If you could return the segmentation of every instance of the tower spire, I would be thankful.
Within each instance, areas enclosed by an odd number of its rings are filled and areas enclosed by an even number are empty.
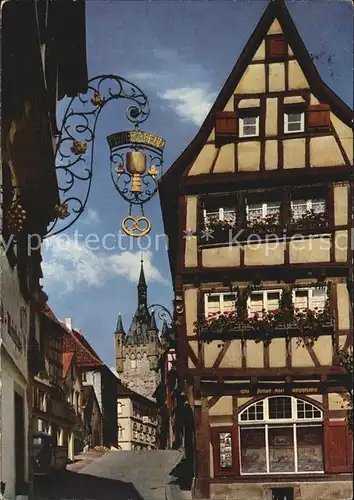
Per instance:
[[[138,287],[141,286],[147,287],[146,286],[146,281],[144,271],[144,265],[143,254],[141,254],[140,264],[141,262],[140,274],[138,283]]]
[[[145,276],[144,271],[144,265],[143,256],[141,253],[141,258],[140,262],[141,262],[140,274],[137,289],[138,287],[138,305],[147,307],[147,288]]]

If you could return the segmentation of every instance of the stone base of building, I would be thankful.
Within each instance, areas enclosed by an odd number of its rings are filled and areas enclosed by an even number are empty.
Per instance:
[[[278,482],[250,483],[241,482],[237,483],[227,482],[222,482],[218,483],[214,482],[210,485],[210,498],[214,500],[273,500],[273,495],[282,492],[283,496],[278,498],[288,498],[294,500],[349,500],[353,498],[353,483],[349,476],[348,480],[328,481],[288,482]],[[288,496],[284,496],[290,491],[293,493]]]
[[[202,478],[194,477],[192,483],[192,489],[191,487],[192,494],[192,498],[197,500],[203,500],[209,498],[210,498],[210,482],[209,478]]]

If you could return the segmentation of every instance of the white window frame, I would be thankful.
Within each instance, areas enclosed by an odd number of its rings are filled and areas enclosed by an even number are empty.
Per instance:
[[[268,204],[269,206],[272,202],[265,202],[261,203],[258,203],[262,205],[262,217],[265,217],[271,214],[268,214]],[[247,200],[246,201],[246,217],[249,222],[249,205],[253,205]],[[275,203],[279,203],[279,215],[280,217],[281,201],[277,202],[274,202]]]
[[[256,129],[256,133],[252,134],[245,134],[244,131],[244,127],[249,125],[244,124],[244,119],[249,117],[243,117],[239,118],[239,136],[242,137],[255,137],[259,136],[259,115],[254,115],[250,117],[253,117],[256,118],[256,122],[255,125]]]
[[[286,111],[284,114],[284,133],[288,134],[292,134],[304,132],[305,130],[305,113],[303,110],[302,112],[290,113],[292,112],[287,113]],[[292,114],[300,114],[300,125],[301,129],[299,130],[289,130],[288,127],[289,125],[288,116]]]
[[[236,207],[229,207],[231,208],[223,207],[218,208],[220,209],[211,210],[203,209],[203,215],[204,223],[207,223],[208,213],[212,213],[213,214],[219,212],[219,221],[224,221],[225,219],[225,212],[232,211],[235,213],[235,221],[236,219]]]
[[[247,299],[247,308],[250,315],[251,311],[251,297],[253,293],[256,294],[263,294],[263,300],[262,298],[263,305],[262,309],[265,309],[267,313],[268,311],[268,294],[271,293],[279,293],[279,302],[280,302],[282,295],[282,289],[269,289],[265,290],[253,290]]]
[[[223,308],[224,300],[224,296],[229,295],[234,295],[235,297],[235,302],[236,300],[236,295],[231,292],[215,292],[211,293],[205,293],[204,298],[204,310],[206,319],[211,313],[208,310],[208,297],[211,296],[219,296],[219,302],[220,306],[219,310],[222,315],[224,311]]]
[[[313,295],[313,291],[317,289],[313,287],[308,287],[304,286],[306,287],[298,287],[292,290],[292,300],[295,308],[295,296],[297,291],[299,291],[303,292],[307,291],[308,295],[308,309],[313,310],[315,306],[312,303]],[[326,302],[328,295],[328,290],[327,286],[324,286],[319,288],[323,289],[323,290],[326,297],[325,302]]]
[[[263,399],[263,420],[251,420],[249,421],[241,420],[241,415],[245,412],[252,406],[260,402],[257,401],[247,407],[238,414],[238,433],[240,474],[245,476],[269,474],[274,475],[299,474],[324,474],[324,467],[318,471],[298,471],[297,440],[297,427],[321,427],[323,431],[323,411],[313,404],[307,401],[291,396],[281,395],[283,396],[273,396]],[[268,433],[269,427],[274,428],[293,428],[294,462],[294,471],[291,472],[287,471],[281,472],[277,471],[273,472],[270,471],[269,451],[269,446]],[[246,428],[253,429],[264,429],[266,458],[266,472],[242,472],[242,465],[241,430]],[[287,397],[291,398],[292,417],[285,419],[269,419],[269,400],[276,397]],[[308,404],[320,412],[320,417],[304,418],[297,417],[297,401],[299,400]],[[322,441],[322,450],[324,454],[324,444]]]

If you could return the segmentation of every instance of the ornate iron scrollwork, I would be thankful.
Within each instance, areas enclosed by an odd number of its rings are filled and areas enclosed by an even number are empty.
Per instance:
[[[148,307],[148,309],[150,313],[154,312],[157,317],[160,321],[164,321],[168,324],[173,325],[173,319],[172,315],[169,310],[165,307],[159,304],[153,304]]]
[[[112,100],[123,99],[134,102],[126,109],[126,118],[134,125],[135,129],[148,118],[150,112],[148,98],[139,87],[125,79],[114,75],[103,75],[90,79],[87,94],[81,94],[71,99],[65,112],[55,153],[57,174],[59,191],[61,196],[61,204],[56,206],[57,216],[49,228],[46,237],[52,236],[62,232],[74,224],[83,212],[86,206],[90,192],[93,174],[93,159],[96,129],[97,121],[103,108]],[[143,193],[132,192],[130,196],[128,188],[118,189],[117,184],[124,172],[117,173],[117,178],[112,177],[115,186],[123,197],[130,205],[135,204],[141,205],[150,199],[156,193],[157,187],[155,170],[162,166],[162,150],[156,149],[152,143],[150,147],[149,166],[147,173],[142,177]],[[111,150],[111,163],[121,159],[122,146]],[[129,144],[137,149],[140,145],[136,142]]]

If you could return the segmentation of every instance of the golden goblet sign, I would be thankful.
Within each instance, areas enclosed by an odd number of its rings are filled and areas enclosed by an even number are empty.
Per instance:
[[[151,199],[157,191],[158,185],[158,179],[162,176],[163,158],[163,149],[165,145],[165,141],[161,138],[153,135],[153,134],[135,129],[129,132],[121,132],[107,137],[111,152],[111,175],[114,185],[119,193],[129,204],[129,215],[123,219],[122,224],[123,231],[130,236],[136,237],[140,237],[148,234],[151,229],[151,221],[144,215],[143,205]],[[133,208],[138,207],[139,215],[133,215]]]

